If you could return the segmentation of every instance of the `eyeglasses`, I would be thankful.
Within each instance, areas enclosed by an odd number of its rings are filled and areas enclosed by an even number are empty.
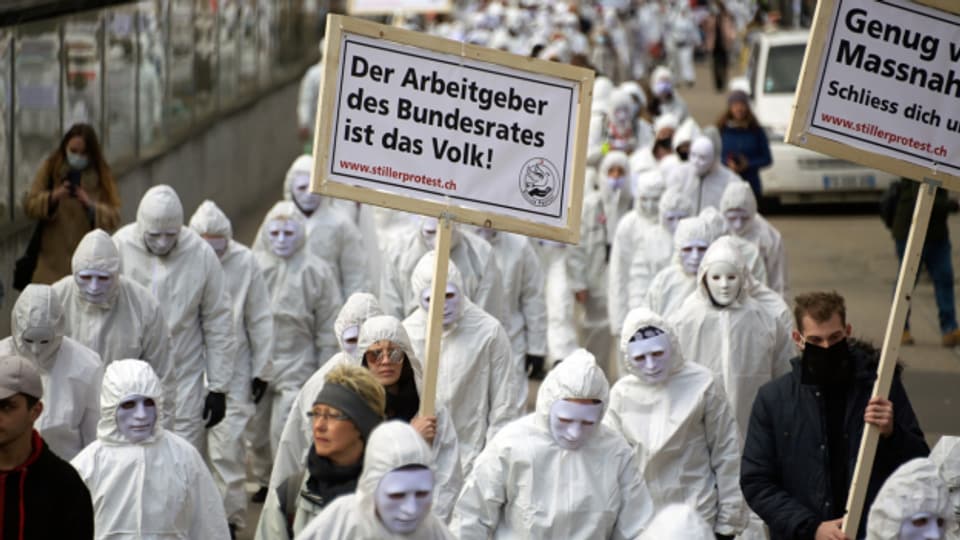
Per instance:
[[[345,421],[349,420],[349,417],[343,413],[318,410],[307,411],[306,415],[311,422],[315,422],[321,419],[325,421]]]
[[[386,363],[398,364],[402,363],[405,357],[404,351],[400,349],[396,349],[386,348],[387,349],[373,350],[369,350],[364,353],[364,359],[367,365],[377,365],[384,361],[383,359],[386,358]]]

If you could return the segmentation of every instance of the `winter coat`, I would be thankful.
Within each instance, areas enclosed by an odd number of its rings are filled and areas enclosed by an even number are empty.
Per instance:
[[[768,141],[765,132],[760,128],[740,128],[727,125],[720,128],[722,143],[722,149],[719,159],[721,163],[726,163],[728,156],[742,154],[747,158],[748,164],[747,169],[740,173],[740,177],[754,186],[761,186],[759,170],[772,164],[772,157]]]

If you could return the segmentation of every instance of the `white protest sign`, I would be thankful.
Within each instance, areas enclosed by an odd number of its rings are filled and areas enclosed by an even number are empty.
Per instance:
[[[327,63],[315,144],[314,189],[322,193],[434,216],[454,211],[456,220],[525,234],[573,242],[578,236],[592,72],[581,68],[527,58],[349,18],[332,16],[328,25]]]
[[[815,29],[808,46],[795,109],[788,135],[788,142],[847,158],[911,178],[932,177],[956,184],[960,173],[960,17],[906,0],[834,0],[819,3],[817,20],[824,22]]]
[[[348,7],[348,13],[354,15],[387,14],[404,13],[433,12],[438,13],[447,12],[451,10],[450,0],[350,0]]]

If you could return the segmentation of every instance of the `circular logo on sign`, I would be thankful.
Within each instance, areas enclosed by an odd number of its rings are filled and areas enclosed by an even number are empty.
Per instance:
[[[544,207],[549,205],[556,199],[560,192],[560,177],[558,169],[548,160],[544,158],[534,158],[529,160],[522,166],[519,176],[519,189],[524,198],[531,204],[538,207]]]

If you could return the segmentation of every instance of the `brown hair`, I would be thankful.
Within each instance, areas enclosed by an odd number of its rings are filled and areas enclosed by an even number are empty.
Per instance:
[[[826,322],[835,314],[839,314],[842,324],[846,325],[846,311],[844,298],[835,291],[828,292],[818,291],[795,296],[794,316],[797,331],[802,333],[802,318],[806,315],[819,323]]]
[[[59,171],[66,160],[67,144],[75,137],[80,137],[84,140],[85,152],[89,159],[89,166],[95,169],[98,175],[101,192],[101,202],[115,208],[119,208],[120,200],[116,184],[109,166],[103,156],[102,149],[95,131],[91,125],[82,123],[72,125],[63,136],[57,149],[52,152],[46,160],[50,166],[49,170],[54,174]]]
[[[750,106],[748,104],[745,121],[746,129],[754,130],[757,129],[761,129],[759,123]],[[717,130],[722,130],[730,126],[729,124],[733,119],[729,106],[728,106],[722,115],[718,119],[716,123]]]

